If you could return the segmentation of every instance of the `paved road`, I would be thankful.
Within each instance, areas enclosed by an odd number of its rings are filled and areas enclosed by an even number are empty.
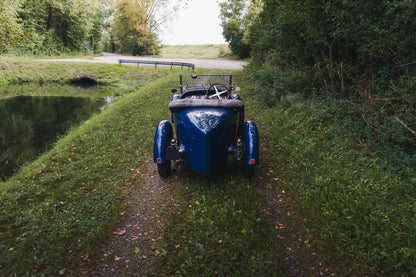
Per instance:
[[[124,56],[116,54],[107,53],[103,53],[103,56],[95,57],[91,59],[79,58],[60,59],[56,59],[42,60],[43,61],[61,61],[84,62],[92,62],[105,63],[118,64],[118,59],[133,60],[160,61],[190,63],[194,64],[196,68],[216,69],[231,70],[239,70],[243,69],[243,66],[247,64],[247,62],[222,59],[196,59],[192,58],[188,59],[174,58],[152,57],[144,57]]]

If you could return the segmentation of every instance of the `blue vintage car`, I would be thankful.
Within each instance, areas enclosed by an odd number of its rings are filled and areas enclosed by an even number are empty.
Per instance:
[[[157,165],[160,177],[168,177],[172,169],[172,162],[174,162],[174,168],[190,169],[206,176],[211,176],[225,173],[235,164],[234,160],[243,164],[243,172],[246,177],[252,177],[255,172],[255,167],[259,162],[259,138],[256,125],[251,121],[244,121],[244,105],[239,95],[234,93],[232,83],[232,75],[180,75],[180,94],[175,94],[168,106],[171,112],[171,120],[174,126],[167,120],[162,121],[157,125],[154,141],[154,161]],[[178,92],[177,88],[172,90],[173,94]]]

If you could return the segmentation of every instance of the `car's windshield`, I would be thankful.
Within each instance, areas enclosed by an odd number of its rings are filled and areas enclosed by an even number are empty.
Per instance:
[[[228,88],[230,89],[232,84],[232,75],[180,75],[180,85],[181,91],[182,93],[189,90],[200,89],[207,89],[210,85],[215,83],[224,85]]]

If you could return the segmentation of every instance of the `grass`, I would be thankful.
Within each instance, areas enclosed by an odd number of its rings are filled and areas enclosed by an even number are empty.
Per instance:
[[[88,122],[74,129],[66,136],[58,141],[52,150],[21,169],[15,176],[0,184],[1,211],[0,218],[1,255],[0,266],[1,275],[16,274],[20,276],[33,273],[56,274],[59,270],[78,266],[98,252],[102,243],[111,235],[111,230],[120,218],[120,211],[124,208],[121,191],[131,176],[131,169],[136,167],[141,161],[142,154],[152,148],[155,121],[166,116],[167,111],[161,103],[169,101],[169,89],[176,84],[178,71],[137,69],[129,68],[129,71],[121,72],[116,80],[123,80],[127,75],[146,76],[157,81],[146,85],[146,89],[142,89],[130,94],[126,94],[113,105],[105,109],[101,114],[93,116]],[[56,64],[41,64],[35,63],[26,65],[30,68],[51,67],[44,72],[50,72]],[[96,68],[79,65],[79,69],[85,72]],[[121,70],[115,65],[113,69],[108,64],[109,70]],[[64,70],[73,67],[59,64]],[[154,108],[147,110],[148,104]],[[18,64],[21,69],[25,66]],[[160,92],[166,91],[167,95]]]
[[[247,180],[237,175],[211,180],[192,175],[184,177],[180,182],[181,192],[187,199],[178,211],[170,216],[164,237],[164,243],[161,247],[161,257],[154,266],[155,275],[169,276],[173,275],[186,276],[209,276],[213,275],[226,276],[284,276],[287,272],[287,266],[282,254],[283,250],[274,232],[273,224],[269,219],[260,196],[256,191],[256,182]]]
[[[304,255],[307,262],[315,254],[334,275],[411,276],[416,274],[416,231],[414,154],[411,150],[378,141],[374,134],[364,137],[365,125],[340,104],[332,104],[324,99],[305,100],[296,95],[289,95],[272,108],[264,106],[255,95],[256,91],[240,72],[234,72],[234,83],[243,88],[241,93],[245,101],[247,118],[254,120],[259,128],[261,143],[261,162],[258,179],[246,180],[234,173],[224,177],[209,180],[190,174],[185,174],[179,179],[172,178],[167,181],[176,185],[184,201],[165,220],[167,224],[160,249],[160,256],[152,266],[155,275],[258,275],[262,273],[267,276],[289,274],[284,256],[289,250],[283,249],[267,210],[265,201],[260,188],[266,183],[270,190],[288,195],[291,212],[286,213],[289,232],[299,231],[298,241],[307,247],[296,249],[296,255]],[[0,184],[0,229],[1,246],[0,275],[55,274],[64,268],[70,273],[74,268],[96,262],[99,251],[121,217],[120,212],[125,210],[123,203],[123,189],[130,181],[131,171],[151,153],[155,126],[159,120],[169,118],[167,104],[170,98],[169,89],[177,85],[179,70],[138,68],[109,65],[22,62],[2,59],[0,80],[4,83],[39,82],[39,75],[46,82],[66,82],[77,76],[73,71],[92,76],[103,84],[118,85],[133,82],[141,83],[134,92],[123,94],[113,105],[72,131],[57,142],[53,149],[25,167],[9,180]]]
[[[208,59],[212,59],[219,58],[232,52],[230,50],[227,44],[210,44],[208,45],[167,45],[162,48],[161,51],[162,56],[168,58],[191,58]]]
[[[138,71],[129,66],[110,65],[108,64],[90,63],[60,62],[56,61],[46,62],[39,62],[32,59],[28,59],[22,60],[14,58],[8,58],[2,57],[0,61],[0,84],[22,84],[32,82],[43,84],[58,83],[69,83],[82,77],[86,77],[96,80],[98,85],[109,86],[125,86],[130,84],[141,85],[155,78],[160,78],[167,74],[168,70],[140,70]]]
[[[151,155],[155,126],[160,120],[169,118],[168,103],[170,99],[169,89],[177,85],[179,70],[161,69],[140,69],[129,67],[130,74],[147,80],[141,88],[120,98],[111,106],[82,125],[73,129],[68,135],[60,139],[50,151],[22,168],[17,174],[5,182],[0,183],[0,232],[1,246],[0,275],[29,275],[33,274],[56,275],[60,272],[73,273],[80,267],[87,267],[99,259],[99,252],[128,207],[124,207],[124,193],[131,185],[132,170],[144,162],[143,157]],[[187,273],[209,274],[213,268],[221,275],[237,272],[248,274],[259,272],[271,273],[285,271],[277,240],[273,235],[273,228],[265,216],[259,196],[255,192],[255,185],[237,176],[214,181],[190,177],[179,181],[180,191],[185,200],[178,209],[183,211],[167,219],[170,223],[166,228],[160,261],[169,261],[170,267],[165,269],[158,264],[153,265],[155,273],[166,274],[172,270]],[[105,73],[93,75],[99,80],[110,78],[105,72],[112,71],[110,85],[129,79],[119,66],[107,65],[109,69],[91,67],[87,65],[40,63],[8,61],[6,68],[14,68],[1,77],[14,83],[14,72],[18,67],[27,82],[39,80],[36,75],[30,75],[30,71],[48,75],[48,80],[60,81],[51,71],[61,75],[55,67],[68,73],[74,66],[89,76],[100,70]],[[71,76],[65,76],[61,80],[70,80]],[[196,208],[191,210],[188,205],[192,205]]]
[[[335,273],[340,275],[401,276],[414,276],[416,272],[416,213],[415,206],[416,194],[414,189],[416,183],[414,147],[407,142],[404,146],[386,141],[383,134],[378,135],[365,124],[360,116],[355,116],[345,104],[318,98],[306,100],[297,95],[289,95],[272,108],[268,108],[251,95],[246,94],[251,105],[249,113],[261,127],[262,140],[265,144],[262,153],[263,165],[273,171],[272,177],[279,180],[278,189],[283,190],[290,195],[293,200],[295,212],[290,215],[297,229],[302,228],[301,236],[317,248],[324,264],[330,265]]]
[[[66,95],[64,96],[83,97],[105,97],[118,95],[128,93],[138,88],[141,85],[138,83],[134,85],[132,84],[128,86],[103,86],[85,87],[79,86],[75,88],[73,85],[66,84],[46,83],[38,84],[30,82],[27,82],[23,84],[3,85],[0,85],[0,99],[3,99],[18,96],[59,96]]]

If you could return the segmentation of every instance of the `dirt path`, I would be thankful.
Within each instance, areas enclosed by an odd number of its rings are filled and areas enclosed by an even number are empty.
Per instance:
[[[195,65],[195,68],[215,69],[232,70],[241,70],[247,63],[243,61],[239,61],[222,59],[193,59],[195,58],[188,59],[174,58],[152,57],[143,57],[125,56],[117,54],[103,53],[102,56],[91,58],[93,59],[79,58],[57,59],[53,59],[39,60],[42,61],[59,61],[82,62],[93,62],[102,63],[119,64],[118,59],[131,60],[138,60],[155,61],[176,62],[191,63]]]
[[[175,186],[179,181],[180,176],[174,176],[166,180],[160,178],[150,156],[142,159],[149,162],[143,163],[133,171],[130,181],[130,185],[123,194],[126,198],[124,218],[113,231],[110,240],[102,247],[99,263],[91,268],[78,269],[75,275],[80,276],[144,276],[151,272],[149,266],[160,254],[159,246],[163,240],[163,232],[166,225],[163,218],[167,218],[169,213],[175,212],[183,201]],[[263,172],[258,172],[257,180],[257,188],[263,198],[267,212],[275,224],[276,234],[280,240],[285,250],[286,260],[289,267],[289,276],[332,276],[331,269],[321,262],[317,251],[312,248],[309,242],[312,238],[302,238],[295,227],[296,223],[289,222],[288,215],[294,212],[289,206],[296,204],[278,187],[269,185],[283,181],[271,178],[267,172],[273,169],[264,166]],[[171,60],[192,63],[201,68],[241,69],[245,63],[239,61],[217,60],[210,60],[176,59],[168,59]],[[102,56],[91,59],[59,59],[58,61],[118,63],[118,59],[137,59],[137,57],[127,57],[119,55],[106,53]],[[161,58],[146,58],[142,59],[152,60]]]
[[[163,238],[163,230],[166,224],[163,220],[167,213],[175,212],[181,200],[176,192],[173,180],[166,181],[160,178],[153,163],[148,162],[135,169],[130,181],[130,187],[124,192],[127,198],[125,203],[126,209],[123,213],[124,218],[117,226],[108,242],[101,251],[101,258],[100,263],[96,266],[80,273],[81,275],[98,276],[144,276],[149,273],[149,266],[155,258],[161,254],[158,247]],[[146,161],[151,161],[151,157],[146,157]]]
[[[179,181],[180,175],[174,175],[166,180],[160,178],[154,165],[151,161],[151,157],[146,157],[147,162],[134,169],[130,182],[130,187],[125,191],[126,199],[126,209],[123,213],[125,217],[117,226],[108,242],[101,251],[101,258],[98,265],[92,268],[80,270],[76,275],[83,276],[103,277],[132,276],[145,276],[152,272],[150,266],[161,253],[159,246],[163,241],[165,223],[164,219],[171,213],[176,213],[181,202],[185,201],[177,191],[176,185]],[[289,268],[289,276],[334,276],[329,268],[321,262],[319,257],[308,243],[309,238],[302,238],[297,230],[292,227],[297,224],[289,223],[286,215],[293,212],[289,203],[293,201],[277,187],[272,187],[268,184],[274,181],[264,172],[258,172],[257,181],[257,188],[263,198],[267,211],[276,227],[276,234],[281,241]]]

